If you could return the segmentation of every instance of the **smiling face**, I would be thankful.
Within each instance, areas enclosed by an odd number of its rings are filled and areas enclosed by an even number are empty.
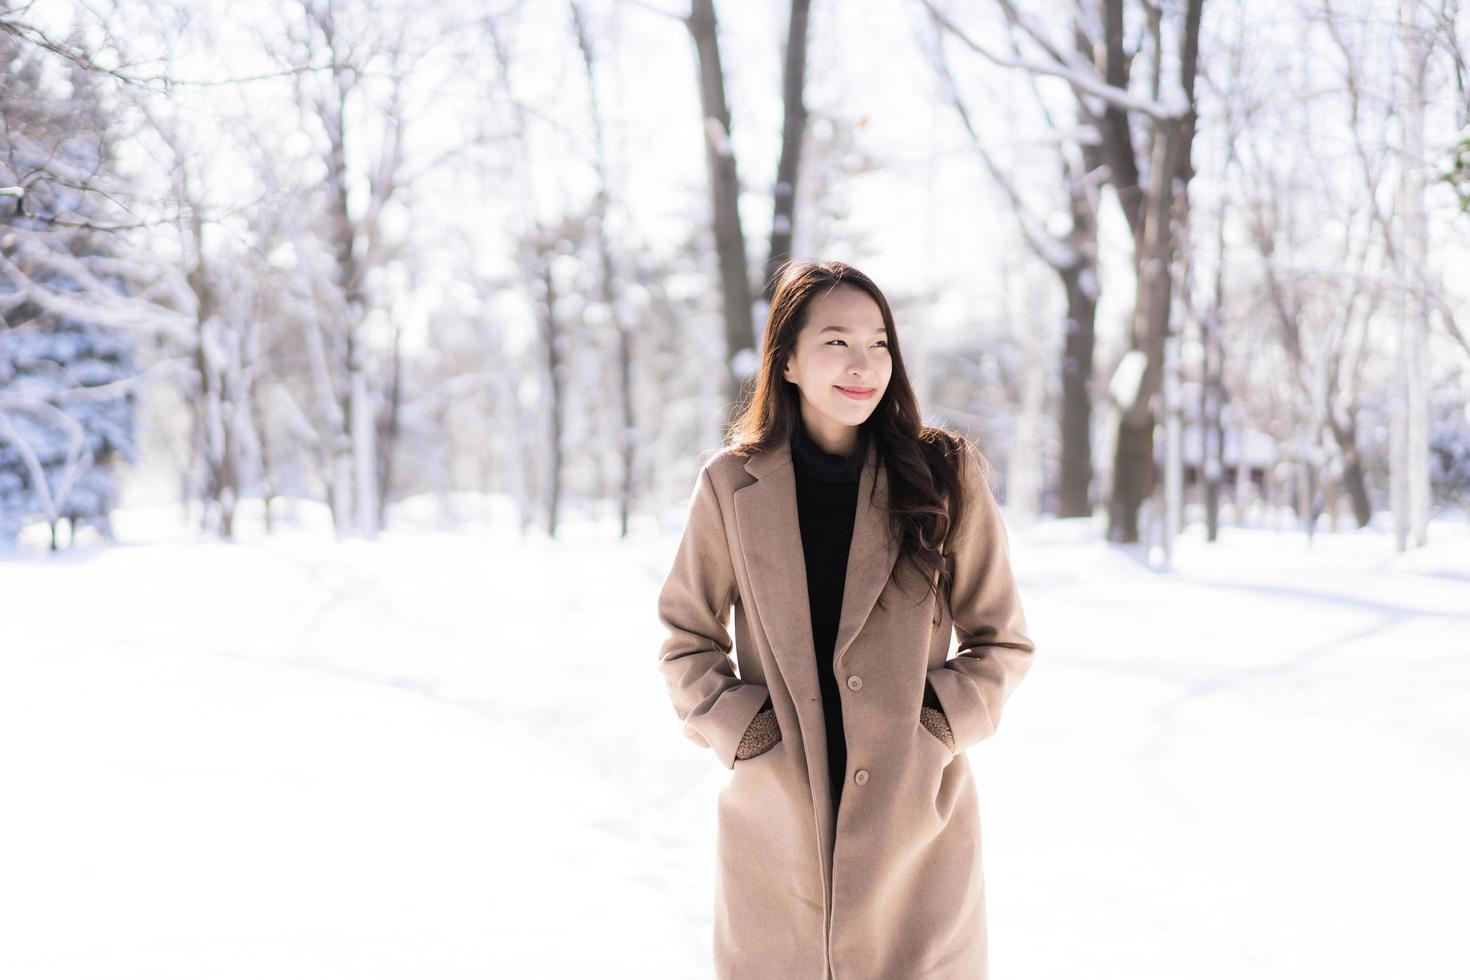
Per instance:
[[[783,378],[799,387],[802,422],[816,443],[828,452],[850,456],[857,444],[858,427],[871,415],[886,391],[893,368],[885,325],[879,306],[865,290],[845,284],[813,298],[783,370]]]

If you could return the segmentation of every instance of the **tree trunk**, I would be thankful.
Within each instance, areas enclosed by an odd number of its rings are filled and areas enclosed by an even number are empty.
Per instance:
[[[789,25],[783,72],[783,104],[784,108],[782,142],[773,197],[773,217],[768,258],[762,293],[768,304],[774,292],[774,276],[781,263],[790,258],[794,233],[795,204],[807,115],[803,99],[807,49],[810,0],[791,0]]]
[[[376,527],[386,527],[386,511],[389,503],[394,472],[394,460],[401,427],[402,381],[402,323],[395,323],[390,365],[389,390],[380,415],[377,420],[377,436],[379,449],[376,488]]]
[[[352,475],[355,492],[355,520],[358,531],[370,539],[375,536],[378,510],[376,500],[377,465],[376,460],[376,413],[366,370],[359,359],[350,372],[351,412],[351,434],[353,469]]]
[[[1202,320],[1200,325],[1203,357],[1200,414],[1201,463],[1200,474],[1206,522],[1206,539],[1212,543],[1219,538],[1219,511],[1225,472],[1223,461],[1223,404],[1224,400],[1223,371],[1224,348],[1220,334],[1219,305],[1214,305]],[[1223,260],[1217,272],[1216,297],[1222,296]]]
[[[1402,248],[1395,250],[1396,277],[1402,293],[1402,319],[1397,360],[1401,397],[1395,400],[1394,426],[1395,460],[1393,486],[1396,544],[1401,552],[1411,545],[1422,548],[1427,542],[1427,521],[1430,506],[1425,305],[1418,289],[1409,285],[1417,279],[1427,260],[1423,176],[1426,50],[1419,20],[1419,0],[1400,0],[1400,48],[1402,140],[1397,212],[1401,226]]]
[[[1183,472],[1182,447],[1183,427],[1180,376],[1179,330],[1172,329],[1165,341],[1164,374],[1162,393],[1165,428],[1164,451],[1164,486],[1162,518],[1162,539],[1165,567],[1171,567],[1177,538],[1183,524]]]
[[[1092,512],[1091,488],[1093,477],[1091,430],[1092,426],[1092,406],[1090,386],[1093,370],[1096,310],[1096,268],[1089,263],[1062,270],[1062,277],[1067,303],[1067,319],[1062,361],[1062,406],[1060,422],[1061,448],[1058,517],[1088,517]]]
[[[1113,497],[1108,536],[1111,541],[1130,543],[1139,541],[1137,511],[1154,489],[1153,443],[1155,422],[1152,399],[1162,386],[1164,345],[1172,296],[1170,217],[1174,169],[1179,165],[1181,126],[1171,121],[1158,122],[1146,218],[1143,250],[1137,259],[1139,290],[1133,326],[1133,345],[1147,356],[1142,378],[1130,403],[1122,406],[1114,463]]]
[[[747,375],[753,372],[759,343],[752,323],[752,301],[745,239],[738,206],[740,186],[731,134],[731,121],[725,90],[713,0],[692,0],[692,12],[685,22],[695,44],[699,70],[699,84],[713,212],[713,231],[719,269],[727,357],[726,404],[737,404],[743,396],[741,385]]]
[[[1370,523],[1372,516],[1371,502],[1367,490],[1364,472],[1356,437],[1356,423],[1350,419],[1346,421],[1341,420],[1335,411],[1330,411],[1328,421],[1335,440],[1344,455],[1342,482],[1348,494],[1357,527],[1364,528]]]
[[[558,528],[562,467],[562,445],[565,426],[565,402],[564,383],[558,337],[560,330],[556,314],[558,295],[552,268],[555,240],[554,234],[536,251],[544,288],[544,307],[541,311],[543,343],[546,376],[550,393],[550,453],[547,495],[548,521],[547,532],[553,538]]]
[[[1148,357],[1142,380],[1130,404],[1122,406],[1116,445],[1108,538],[1115,542],[1138,541],[1138,509],[1152,491],[1154,478],[1152,452],[1154,421],[1151,400],[1161,387],[1163,350],[1172,298],[1173,220],[1176,205],[1183,220],[1188,211],[1187,190],[1192,171],[1189,158],[1196,125],[1193,109],[1184,118],[1155,120],[1148,192],[1142,204],[1142,239],[1137,220],[1131,220],[1137,245],[1138,300],[1133,329],[1133,345]],[[1179,43],[1179,88],[1193,107],[1202,0],[1188,0]],[[1104,12],[1106,39],[1106,78],[1126,81],[1126,68],[1122,61],[1121,0],[1107,0]],[[1122,166],[1123,146],[1131,147],[1125,116],[1121,129],[1112,125],[1104,146],[1110,160]],[[1133,181],[1139,169],[1129,161],[1127,170],[1114,176],[1127,184]],[[1135,214],[1121,184],[1114,183],[1127,214]]]
[[[1117,542],[1139,542],[1138,509],[1148,499],[1153,482],[1153,451],[1154,423],[1151,413],[1145,413],[1140,419],[1132,419],[1125,413],[1119,422],[1113,464],[1113,490],[1110,501],[1109,520],[1109,539]]]

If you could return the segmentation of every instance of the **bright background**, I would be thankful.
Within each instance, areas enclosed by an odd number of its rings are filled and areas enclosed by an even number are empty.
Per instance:
[[[414,525],[410,501],[401,526],[371,545],[330,543],[322,513],[305,512],[302,527],[238,545],[191,542],[167,509],[120,514],[121,547],[0,562],[7,634],[0,669],[0,923],[0,974],[27,980],[90,978],[709,976],[715,798],[729,772],[681,735],[656,670],[655,596],[678,539],[675,530],[649,527],[630,543],[593,521],[568,524],[564,541],[518,540],[484,522],[448,534]],[[1470,743],[1470,525],[1439,525],[1430,548],[1395,556],[1383,531],[1305,539],[1291,532],[1228,529],[1215,547],[1187,535],[1172,575],[1159,575],[1109,547],[1089,521],[1059,521],[1013,534],[1014,561],[1038,656],[996,736],[969,752],[981,801],[993,975],[1014,978],[1457,978],[1467,965],[1462,926],[1470,915],[1470,777],[1463,748]]]

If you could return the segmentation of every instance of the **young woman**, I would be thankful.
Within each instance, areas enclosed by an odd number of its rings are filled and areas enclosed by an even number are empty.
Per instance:
[[[719,796],[714,947],[717,977],[793,980],[978,980],[988,973],[978,801],[965,751],[996,732],[1003,706],[1030,666],[1034,652],[1009,564],[1007,539],[980,452],[960,436],[922,424],[887,300],[868,276],[840,262],[783,265],[768,317],[760,372],[751,402],[727,445],[702,466],[693,491],[685,531],[657,604],[667,634],[658,663],[685,734],[733,771]],[[734,654],[726,625],[734,607]]]

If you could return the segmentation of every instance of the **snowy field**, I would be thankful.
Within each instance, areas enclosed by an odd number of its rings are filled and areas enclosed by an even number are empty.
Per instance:
[[[608,525],[570,525],[557,544],[476,526],[447,533],[406,512],[378,542],[334,544],[315,511],[302,526],[235,545],[193,543],[174,512],[133,509],[116,515],[123,544],[45,555],[33,537],[0,565],[0,978],[65,979],[708,977],[715,799],[729,772],[681,735],[654,663],[662,637],[653,602],[677,539],[677,521],[620,545]],[[1397,557],[1385,532],[1317,536],[1227,528],[1218,547],[1189,532],[1172,575],[1157,574],[1099,541],[1097,524],[1063,521],[1012,532],[1015,563],[1038,654],[996,737],[969,752],[980,788],[994,980],[1466,979],[1470,960],[1470,526],[1431,524],[1431,548]]]

